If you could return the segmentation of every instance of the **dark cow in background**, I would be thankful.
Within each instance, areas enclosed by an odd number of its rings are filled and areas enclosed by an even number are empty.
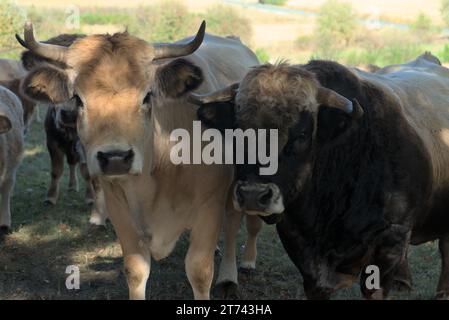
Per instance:
[[[76,166],[80,163],[80,172],[86,182],[86,195],[85,199],[87,204],[93,204],[95,196],[93,188],[87,167],[85,161],[79,161],[85,158],[84,153],[76,130],[77,112],[76,111],[52,105],[48,109],[45,121],[46,141],[51,160],[51,184],[47,194],[47,198],[45,202],[52,205],[56,204],[59,192],[59,181],[63,172],[64,158],[65,156],[69,167],[69,190],[78,191],[78,183],[76,173]]]
[[[442,262],[442,269],[437,290],[437,298],[447,298],[449,294],[449,117],[449,70],[441,66],[439,60],[427,53],[409,63],[368,73],[327,61],[312,61],[305,65],[264,65],[251,70],[238,87],[234,86],[208,96],[192,96],[192,100],[201,105],[197,115],[205,122],[214,127],[275,128],[279,133],[279,170],[274,176],[258,176],[258,165],[237,165],[238,181],[234,190],[234,196],[240,208],[265,215],[270,213],[287,253],[299,269],[304,279],[304,288],[308,298],[328,298],[337,289],[351,285],[360,277],[362,294],[368,298],[381,298],[387,295],[395,279],[404,276],[404,265],[409,244],[416,245],[438,239]],[[380,270],[380,290],[368,290],[365,285],[365,267],[369,265],[377,265]]]
[[[64,167],[64,157],[69,167],[69,190],[78,191],[78,182],[76,172],[77,165],[79,165],[80,172],[85,182],[85,202],[90,205],[95,204],[94,208],[91,215],[90,221],[93,226],[105,226],[107,215],[102,192],[97,179],[91,178],[87,166],[84,149],[80,141],[76,127],[77,119],[76,101],[69,101],[61,104],[55,104],[49,103],[44,123],[46,135],[46,143],[49,153],[51,161],[51,180],[45,203],[55,205],[59,195],[59,181],[63,173]],[[60,66],[59,62],[52,61],[28,50],[22,52],[22,63],[26,70],[30,71],[37,67],[41,67],[47,65]],[[51,38],[44,42],[47,44],[56,44],[62,46],[68,46],[73,43],[76,39],[84,37],[84,35],[74,34],[64,34]]]

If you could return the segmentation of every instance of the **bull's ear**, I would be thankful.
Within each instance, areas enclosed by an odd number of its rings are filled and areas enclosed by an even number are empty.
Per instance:
[[[0,134],[2,134],[8,132],[10,129],[11,131],[12,125],[10,120],[7,116],[3,115],[0,115]]]
[[[21,86],[24,93],[32,99],[35,100],[47,103],[52,103],[56,104],[68,101],[73,95],[73,90],[66,72],[61,69],[47,65],[35,69],[28,73],[28,74],[24,79]]]
[[[197,116],[200,121],[205,125],[210,128],[214,128],[223,131],[226,129],[230,129],[234,128],[235,124],[234,100],[229,100],[231,101],[214,102],[203,104],[197,111]]]
[[[156,75],[160,87],[163,93],[169,97],[176,98],[196,89],[200,86],[203,81],[203,74],[200,68],[185,59],[179,58],[159,68]]]

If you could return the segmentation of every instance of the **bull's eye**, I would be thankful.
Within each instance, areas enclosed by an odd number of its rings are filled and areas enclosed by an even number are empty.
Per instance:
[[[143,103],[144,104],[148,105],[151,104],[151,100],[153,95],[153,92],[151,91],[149,91],[144,98]]]
[[[75,99],[76,107],[79,108],[83,108],[84,106],[84,105],[82,101],[78,95],[76,93],[73,97],[74,101]]]

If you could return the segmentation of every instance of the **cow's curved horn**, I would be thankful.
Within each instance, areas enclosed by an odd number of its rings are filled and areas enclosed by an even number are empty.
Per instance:
[[[26,22],[24,29],[24,33],[25,41],[16,33],[16,38],[19,43],[24,47],[29,50],[38,55],[49,59],[61,62],[66,62],[66,56],[69,48],[63,46],[47,44],[36,41],[33,30],[33,26],[31,22]]]
[[[153,60],[168,58],[174,58],[188,55],[196,51],[203,41],[205,33],[206,26],[206,22],[203,21],[194,39],[188,43],[184,44],[153,44],[154,50],[154,56]]]
[[[208,94],[203,94],[205,95],[191,93],[188,97],[188,101],[193,104],[201,106],[201,105],[214,102],[222,102],[232,100],[235,96],[239,87],[239,83],[235,83],[225,88]]]
[[[354,108],[352,102],[346,98],[337,93],[336,92],[326,88],[320,87],[318,90],[317,96],[316,98],[318,103],[331,107],[339,109],[346,113],[351,114]]]

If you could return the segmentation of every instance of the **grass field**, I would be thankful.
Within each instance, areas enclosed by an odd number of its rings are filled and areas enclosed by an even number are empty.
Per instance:
[[[43,203],[50,178],[49,170],[50,162],[45,146],[43,124],[34,122],[26,138],[26,152],[18,173],[12,205],[13,232],[0,246],[0,300],[7,299],[127,299],[127,286],[122,270],[121,251],[111,226],[105,231],[91,235],[87,233],[90,208],[83,204],[83,183],[78,193],[67,191],[67,171],[61,182],[60,200],[55,207],[47,207]],[[309,43],[315,24],[315,18],[272,14],[255,10],[234,7],[245,17],[251,21],[252,37],[248,45],[273,61],[284,58],[301,63],[316,55]],[[241,294],[243,299],[305,299],[301,276],[285,253],[273,226],[265,226],[259,240],[259,255],[256,272],[249,277],[242,275]],[[128,20],[126,10],[134,14],[142,4],[151,5],[158,1],[132,0],[128,1],[110,0],[95,1],[95,9],[92,1],[82,0],[59,1],[55,0],[18,0],[19,4],[36,6],[34,14],[37,34],[43,38],[55,35],[59,32],[70,32],[61,27],[60,14],[68,3],[78,5],[82,8],[82,20],[81,31],[87,33],[103,33],[124,30],[123,18]],[[348,63],[356,65],[370,61],[380,65],[403,61],[416,56],[425,50],[431,50],[444,61],[449,61],[449,46],[445,37],[425,42],[403,41],[407,35],[396,30],[375,30],[362,35],[364,43],[382,40],[373,50],[355,45],[341,50],[336,58]],[[162,261],[152,263],[152,270],[148,286],[148,296],[152,299],[192,299],[193,295],[185,275],[183,263],[188,244],[187,235],[183,235],[171,256]],[[440,261],[436,243],[430,243],[411,249],[410,260],[414,282],[414,291],[407,293],[392,293],[391,299],[430,299],[434,296],[440,268]],[[422,10],[438,22],[438,0],[413,0],[401,5],[400,0],[386,1],[351,1],[358,13],[363,16],[369,8],[368,3],[375,4],[382,16],[394,21],[412,20]],[[66,266],[75,264],[81,268],[81,290],[70,291],[65,288]],[[194,18],[199,20],[209,7],[221,2],[216,0],[184,1]],[[316,1],[289,1],[289,7],[316,11],[322,0]],[[361,299],[358,286],[338,292],[336,299]],[[18,47],[12,51],[0,51],[0,57],[17,58],[20,51]],[[239,247],[244,243],[245,235],[243,231],[239,234]],[[216,256],[216,271],[220,259]],[[148,27],[148,34],[154,30]]]

